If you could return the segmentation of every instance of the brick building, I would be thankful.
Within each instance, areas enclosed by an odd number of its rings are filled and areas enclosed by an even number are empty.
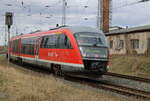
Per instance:
[[[150,55],[150,25],[146,25],[148,26],[143,26],[131,28],[126,28],[122,29],[112,30],[108,33],[106,33],[106,36],[109,42],[110,48],[110,54],[146,54]]]

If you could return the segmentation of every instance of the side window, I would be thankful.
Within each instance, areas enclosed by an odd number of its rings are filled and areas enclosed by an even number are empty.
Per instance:
[[[50,36],[46,36],[42,37],[41,46],[41,48],[58,48],[57,43],[58,39],[58,35],[48,35]]]
[[[22,48],[21,53],[23,54],[34,55],[34,39],[36,38],[25,38],[27,39],[22,39],[21,44],[22,42],[22,47],[21,50]]]
[[[72,46],[70,41],[67,37],[67,48],[72,48]]]
[[[16,53],[19,53],[19,40],[20,39],[16,40]]]
[[[69,38],[64,34],[60,34],[59,37],[58,44],[59,48],[65,49],[70,48],[72,48]]]
[[[63,48],[61,49],[66,48],[65,45],[67,43],[66,36],[64,34],[60,34],[59,37],[59,38],[58,44],[59,48]]]
[[[11,45],[12,51],[13,53],[14,51],[14,40],[13,40]]]
[[[42,48],[46,48],[46,44],[48,40],[48,37],[44,36],[43,38],[42,36],[41,47]]]
[[[42,37],[41,46],[39,47],[44,48],[52,48],[59,49],[57,48],[63,49],[72,48],[70,41],[66,35],[64,34],[58,34],[54,35],[51,35]]]
[[[11,45],[12,51],[12,52],[17,53],[19,53],[19,40],[13,40]]]
[[[58,36],[56,35],[50,35],[52,36],[48,36],[48,41],[46,43],[47,48],[57,48],[57,42]]]

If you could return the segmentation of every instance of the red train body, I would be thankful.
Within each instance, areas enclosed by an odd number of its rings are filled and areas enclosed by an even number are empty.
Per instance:
[[[107,72],[107,68],[109,60],[109,56],[107,44],[104,34],[100,31],[96,29],[88,27],[60,27],[62,28],[58,28],[44,32],[38,32],[30,34],[26,34],[18,36],[11,38],[10,43],[10,56],[11,60],[15,60],[22,63],[24,62],[41,66],[46,67],[53,71],[57,74],[59,74],[63,71],[64,73],[68,73],[73,75],[90,76],[100,76],[106,72]]]

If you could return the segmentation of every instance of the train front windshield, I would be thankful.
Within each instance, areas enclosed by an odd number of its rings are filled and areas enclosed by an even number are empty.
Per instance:
[[[87,32],[80,32],[82,33],[77,33],[76,32],[75,37],[78,43],[81,53],[83,58],[107,58],[108,54],[108,48],[106,40],[104,35],[103,35],[99,33],[93,33],[89,32],[91,33]]]

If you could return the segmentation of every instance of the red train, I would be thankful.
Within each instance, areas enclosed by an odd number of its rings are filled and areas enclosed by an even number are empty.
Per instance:
[[[103,33],[99,30],[94,28],[88,27],[59,27],[45,32],[39,32],[28,34],[26,34],[18,36],[11,38],[10,43],[10,58],[11,60],[15,60],[21,63],[26,63],[35,64],[44,67],[46,67],[53,71],[55,74],[60,75],[63,73],[75,75],[80,76],[100,76],[105,73],[107,72],[107,67],[109,63],[109,55],[107,43],[106,39]]]

